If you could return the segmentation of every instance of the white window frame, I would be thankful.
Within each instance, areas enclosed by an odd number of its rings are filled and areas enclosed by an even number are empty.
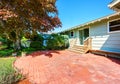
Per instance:
[[[110,28],[109,23],[115,21],[120,20],[120,18],[119,18],[117,19],[116,19],[108,21],[107,26],[108,33],[115,33],[120,32],[120,30],[118,31],[110,31]]]

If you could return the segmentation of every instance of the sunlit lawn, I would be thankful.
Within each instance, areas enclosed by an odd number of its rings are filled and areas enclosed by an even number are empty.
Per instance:
[[[17,75],[16,72],[13,67],[12,65],[16,58],[14,57],[8,57],[6,58],[0,58],[0,84],[10,84],[19,80],[21,77],[18,73]]]
[[[2,67],[4,64],[4,67],[12,67],[12,63],[15,61],[15,57],[8,57],[4,58],[0,58],[0,67]],[[1,71],[1,68],[0,69]]]

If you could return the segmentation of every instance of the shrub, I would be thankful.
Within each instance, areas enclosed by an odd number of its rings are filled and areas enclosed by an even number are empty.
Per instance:
[[[68,48],[69,46],[69,36],[67,35],[61,35],[64,39],[64,48]]]
[[[31,48],[26,48],[21,51],[26,52],[26,54],[29,54],[37,50],[38,49],[33,48],[29,47]]]
[[[4,38],[0,38],[0,43],[1,41],[2,45],[6,45],[6,48],[12,48],[12,46],[13,42],[11,40]],[[0,44],[0,46],[1,46],[1,45]]]
[[[0,50],[8,48],[6,47],[8,46],[4,44],[0,44]]]
[[[42,46],[42,42],[38,41],[32,41],[30,45],[31,49],[32,48],[40,49],[41,51],[43,44]]]
[[[35,35],[30,39],[33,41],[41,41],[42,43],[43,39],[43,36],[41,34],[37,34]]]
[[[0,50],[0,57],[3,57],[12,55],[12,54],[14,50],[12,49],[3,49],[5,50]]]
[[[15,83],[20,80],[22,79],[22,75],[20,74],[16,71],[14,69],[12,66],[12,64],[15,59],[16,58],[0,58],[0,84],[11,84]]]
[[[0,37],[0,42],[5,43],[6,43],[6,39],[4,38],[5,39],[1,38]]]
[[[41,50],[43,47],[43,39],[42,35],[36,34],[38,35],[36,35],[32,38],[31,39],[32,41],[30,45],[31,48],[36,48],[37,50]]]
[[[64,35],[53,34],[49,36],[47,40],[47,49],[51,50],[55,50],[58,49],[56,50],[63,49],[67,48],[68,44],[68,37]]]

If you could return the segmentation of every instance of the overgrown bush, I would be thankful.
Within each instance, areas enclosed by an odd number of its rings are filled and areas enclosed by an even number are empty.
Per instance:
[[[33,48],[29,47],[31,48],[26,48],[21,51],[26,53],[26,56],[27,54],[31,54],[33,52],[38,50],[35,48]],[[22,53],[21,54],[22,56]]]
[[[69,44],[68,40],[68,37],[64,35],[53,34],[49,36],[47,40],[47,47],[46,48],[50,50],[57,50],[64,49],[68,47],[68,42]]]
[[[41,41],[42,43],[43,39],[43,36],[41,34],[37,34],[31,37],[32,42],[33,41]]]
[[[7,45],[3,44],[0,45],[0,50],[6,49],[7,47]]]
[[[30,45],[31,48],[34,48],[38,50],[39,49],[40,51],[43,47],[43,39],[42,35],[36,34],[38,35],[36,35],[32,38],[31,39],[32,41]]]
[[[0,42],[5,43],[6,43],[6,39],[5,38],[1,38],[0,36]]]
[[[42,44],[40,41],[32,41],[30,45],[31,48],[40,49],[41,50],[43,45]]]
[[[11,40],[4,38],[0,38],[0,43],[1,41],[2,45],[6,45],[7,50],[8,49],[14,47],[12,46],[13,42]],[[1,46],[1,45],[0,44],[0,46]]]
[[[6,40],[2,38],[0,38],[0,50],[8,48],[7,47],[6,43],[5,45],[6,41]]]
[[[14,50],[12,49],[3,49],[5,50],[0,50],[0,57],[3,57],[12,55],[12,54]]]
[[[13,62],[15,59],[16,58],[0,58],[0,84],[14,84],[18,81],[22,79],[22,75],[20,74],[16,71],[14,69],[12,66]]]

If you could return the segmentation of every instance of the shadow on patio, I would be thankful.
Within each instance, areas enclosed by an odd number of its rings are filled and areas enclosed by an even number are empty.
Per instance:
[[[109,61],[110,59],[111,61],[116,63],[120,65],[120,58],[118,58],[108,57]]]
[[[54,55],[52,55],[53,53],[60,54],[60,52],[55,50],[50,50],[52,51],[40,51],[34,52],[30,54],[26,55],[29,56],[30,56],[34,57],[44,55],[50,58]]]

